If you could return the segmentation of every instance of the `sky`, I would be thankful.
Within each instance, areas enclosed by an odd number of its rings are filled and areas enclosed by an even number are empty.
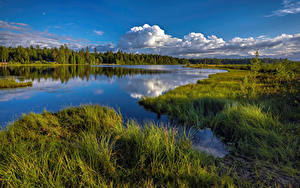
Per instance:
[[[235,58],[252,57],[257,49],[262,57],[285,58],[300,60],[300,0],[212,0],[208,1],[196,0],[91,0],[0,0],[0,45],[11,46],[23,46],[58,47],[64,44],[75,50],[88,46],[92,49],[95,48],[99,51],[105,51],[109,50],[116,51],[120,50],[133,53],[154,53],[179,57],[196,58],[212,57],[221,58]]]

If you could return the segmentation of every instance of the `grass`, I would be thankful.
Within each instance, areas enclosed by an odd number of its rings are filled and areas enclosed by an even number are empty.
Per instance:
[[[231,148],[231,153],[220,162],[234,169],[232,173],[255,183],[260,182],[265,185],[273,185],[277,184],[285,186],[292,185],[299,186],[300,172],[299,168],[300,144],[299,136],[300,128],[300,90],[299,88],[300,68],[299,64],[288,65],[288,68],[282,68],[283,64],[276,64],[274,65],[262,65],[258,73],[253,73],[249,65],[214,65],[209,66],[199,65],[192,65],[192,67],[199,68],[221,68],[229,71],[225,73],[219,73],[209,76],[209,79],[198,81],[197,84],[189,84],[170,91],[161,96],[153,98],[149,97],[145,97],[139,101],[144,107],[160,114],[166,114],[178,123],[188,126],[208,127]]]
[[[22,117],[0,133],[0,187],[19,187],[23,186],[30,187],[44,186],[59,187],[173,187],[233,187],[233,180],[225,173],[221,173],[215,165],[215,159],[191,149],[191,141],[186,137],[180,137],[175,130],[150,124],[141,127],[135,121],[129,121],[124,127],[121,115],[109,108],[93,105],[95,106],[83,106],[75,108],[68,108],[56,113],[46,112],[42,114],[31,113]]]
[[[17,82],[13,79],[0,79],[0,89],[9,88],[27,87],[31,87],[32,86],[32,82]]]

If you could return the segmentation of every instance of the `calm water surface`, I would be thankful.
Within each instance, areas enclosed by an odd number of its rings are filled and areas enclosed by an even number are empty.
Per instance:
[[[20,117],[23,113],[34,112],[41,113],[44,109],[54,112],[66,107],[73,106],[77,106],[81,104],[98,104],[112,107],[120,111],[125,119],[132,118],[140,122],[148,121],[163,122],[167,124],[168,120],[166,116],[159,117],[154,113],[146,110],[138,104],[138,100],[144,96],[149,96],[153,97],[161,95],[167,91],[176,87],[190,83],[194,83],[198,80],[205,79],[211,74],[219,72],[223,72],[223,70],[206,69],[197,69],[185,68],[179,65],[159,66],[154,66],[145,65],[141,66],[76,66],[38,67],[0,67],[0,78],[13,77],[20,81],[33,81],[33,86],[28,88],[4,89],[0,89],[0,126],[4,127],[10,122],[15,120]],[[210,130],[197,131],[195,138],[196,148],[203,150],[218,156],[223,156],[225,151],[222,151],[222,143],[212,135]]]

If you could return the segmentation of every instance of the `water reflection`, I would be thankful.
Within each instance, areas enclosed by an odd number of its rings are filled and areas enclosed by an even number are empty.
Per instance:
[[[0,90],[0,125],[5,126],[10,122],[21,116],[22,113],[35,112],[39,113],[46,109],[50,111],[56,111],[69,106],[77,106],[81,104],[99,104],[112,107],[120,111],[125,119],[133,118],[140,122],[151,120],[152,121],[168,123],[168,120],[166,116],[159,117],[154,113],[146,110],[138,104],[138,99],[144,96],[158,96],[169,90],[179,86],[191,83],[195,83],[197,80],[207,78],[211,73],[221,72],[221,70],[198,69],[184,68],[181,66],[78,66],[34,67],[23,66],[19,67],[0,67],[0,77],[12,77],[16,78],[20,81],[33,81],[33,86],[29,88],[5,89]],[[208,131],[197,132],[199,140],[194,140],[194,146],[201,151],[206,151],[216,156],[222,156],[218,151],[223,151],[218,140],[214,139],[213,134]],[[204,140],[212,140],[209,142]],[[210,147],[207,143],[211,144]]]
[[[216,157],[224,157],[228,152],[225,146],[213,133],[210,128],[206,128],[206,129],[195,131],[196,132],[192,135],[193,149],[203,151]]]

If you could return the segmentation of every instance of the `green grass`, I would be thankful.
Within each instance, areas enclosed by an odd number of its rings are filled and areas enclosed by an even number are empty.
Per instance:
[[[273,65],[262,65],[259,72],[254,77],[249,65],[216,65],[212,66],[194,65],[191,67],[200,68],[221,68],[229,71],[225,73],[219,73],[209,76],[209,79],[198,81],[197,84],[190,84],[176,88],[168,92],[161,96],[153,98],[149,97],[145,97],[139,101],[144,107],[160,114],[166,114],[178,123],[188,126],[208,127],[231,148],[230,154],[224,158],[222,162],[228,166],[237,168],[232,173],[245,178],[255,183],[261,182],[266,185],[274,185],[275,183],[286,186],[289,184],[300,185],[300,172],[299,168],[300,160],[300,142],[299,138],[300,126],[300,95],[299,82],[300,76],[299,72],[300,68],[299,64],[293,64],[286,70],[282,68],[282,64],[277,64]],[[289,71],[294,72],[291,75]]]
[[[96,105],[94,106],[83,106],[75,108],[68,108],[56,113],[51,113],[46,111],[42,114],[31,113],[22,117],[0,133],[0,187],[49,187],[126,187],[233,187],[233,180],[226,173],[222,173],[215,165],[215,159],[191,149],[191,142],[188,138],[178,136],[177,131],[147,123],[142,129],[135,121],[130,121],[124,126],[121,116],[112,109]]]
[[[30,87],[32,86],[32,82],[17,82],[13,79],[0,79],[0,89],[7,88],[11,88],[26,87]]]

